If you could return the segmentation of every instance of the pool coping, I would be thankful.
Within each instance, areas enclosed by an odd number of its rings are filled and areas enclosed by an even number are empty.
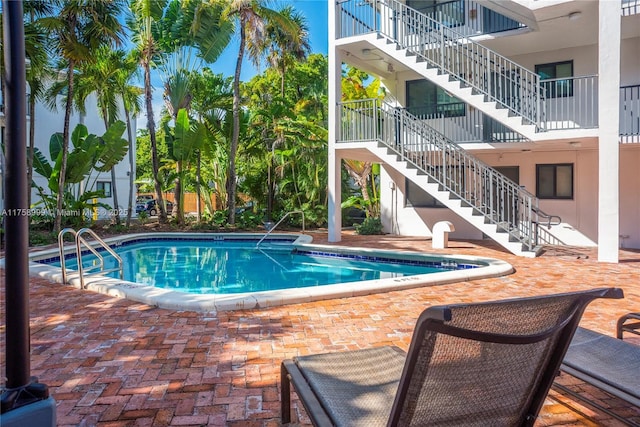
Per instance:
[[[460,255],[433,254],[407,251],[396,251],[367,248],[312,244],[313,238],[306,234],[293,234],[296,238],[292,245],[302,251],[325,251],[346,255],[408,259],[417,261],[444,260],[448,263],[481,264],[481,267],[419,275],[308,287],[248,293],[226,294],[193,294],[168,290],[99,275],[85,277],[85,289],[114,297],[123,298],[162,308],[183,311],[210,312],[264,308],[338,298],[345,298],[429,286],[433,286],[486,278],[500,277],[514,272],[513,267],[508,263],[499,259]],[[263,237],[265,233],[174,233],[160,232],[130,234],[104,239],[107,244],[116,245],[129,240],[149,240],[167,238],[192,239],[204,238],[217,239],[231,236],[235,239],[248,239],[257,240]],[[62,268],[31,261],[59,255],[58,247],[36,252],[30,254],[29,271],[31,276],[44,278],[54,283],[62,283]],[[68,284],[80,289],[80,278],[71,273],[68,278]],[[268,237],[291,240],[292,234],[273,233]],[[67,245],[64,250],[73,249],[71,245]],[[4,268],[4,258],[0,263]]]

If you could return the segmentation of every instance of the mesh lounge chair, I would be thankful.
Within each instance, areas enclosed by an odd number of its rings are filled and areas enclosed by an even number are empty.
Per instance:
[[[290,422],[290,384],[294,387],[315,426],[453,426],[457,425],[494,426],[532,425],[553,382],[578,323],[587,304],[596,298],[622,298],[622,290],[614,288],[475,304],[462,304],[427,308],[418,319],[409,350],[406,355],[398,348],[389,346],[352,351],[304,356],[283,361],[281,369],[282,423]]]

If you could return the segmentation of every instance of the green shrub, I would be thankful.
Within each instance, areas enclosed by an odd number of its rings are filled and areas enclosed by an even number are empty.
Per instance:
[[[246,229],[254,229],[258,227],[262,222],[262,218],[256,214],[248,210],[241,213],[236,218],[236,224],[239,228]]]
[[[376,235],[383,234],[383,227],[380,218],[375,218],[369,217],[364,219],[364,221],[360,224],[356,224],[355,229],[356,233],[360,235]]]
[[[57,241],[57,236],[54,232],[50,231],[36,230],[38,231],[30,231],[29,236],[29,246],[40,246],[52,244]]]
[[[217,210],[213,213],[211,221],[213,225],[218,227],[222,227],[227,224],[228,216],[228,211],[226,210]]]
[[[146,210],[145,210],[138,212],[138,219],[141,224],[145,224],[148,220],[149,219],[149,215]]]

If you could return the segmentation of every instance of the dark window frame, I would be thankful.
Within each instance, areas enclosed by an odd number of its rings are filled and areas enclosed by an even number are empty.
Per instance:
[[[554,98],[572,97],[574,92],[574,84],[573,80],[574,74],[574,60],[567,60],[565,61],[560,61],[535,65],[535,73],[540,76],[542,86],[545,90],[545,95],[547,99]],[[566,65],[569,64],[571,68],[571,75],[558,77],[557,74],[557,67],[561,65]],[[541,73],[543,68],[553,68],[553,77],[542,78]],[[557,79],[568,78],[565,80],[557,80]],[[555,80],[551,82],[547,80]]]
[[[110,181],[97,181],[96,184],[96,190],[98,191],[103,190],[104,192],[104,196],[105,198],[110,197],[112,197],[112,182]],[[107,185],[105,184],[108,184],[108,192],[107,189]]]
[[[436,21],[440,21],[440,16],[439,12],[448,13],[445,16],[452,19],[445,21],[445,27],[452,28],[463,26],[466,24],[466,15],[465,0],[423,0],[419,1],[413,0],[406,0],[407,7],[414,9],[430,17]]]
[[[439,91],[443,93],[448,97],[454,99],[458,99],[454,96],[449,94],[442,88],[427,79],[418,79],[416,80],[407,80],[405,83],[405,94],[407,111],[412,114],[421,118],[462,117],[466,116],[466,104],[460,100],[458,101],[438,103]],[[409,95],[412,91],[411,86],[422,84],[431,85],[436,89],[432,91],[430,102],[420,105],[410,105],[414,102]]]
[[[574,163],[559,163],[557,164],[536,164],[536,198],[541,199],[570,200],[574,200],[574,192],[575,180]],[[570,167],[570,185],[571,191],[569,196],[558,196],[558,180],[557,175],[558,167],[566,167]],[[553,195],[540,194],[540,181],[541,177],[540,172],[541,168],[548,168],[553,167],[553,181],[552,185],[553,189]]]

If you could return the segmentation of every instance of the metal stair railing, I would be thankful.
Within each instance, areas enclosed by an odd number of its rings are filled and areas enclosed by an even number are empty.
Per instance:
[[[511,114],[521,117],[525,123],[535,125],[537,131],[544,131],[545,115],[544,93],[540,83],[540,77],[535,73],[478,43],[440,22],[396,0],[347,0],[338,2],[339,22],[338,37],[344,37],[374,33],[380,34],[411,54],[417,56],[419,60],[460,82],[462,86],[470,87],[503,108],[507,108]]]
[[[72,228],[65,228],[58,234],[58,242],[60,255],[63,283],[67,283],[67,272],[65,259],[64,242],[64,236],[68,233],[72,234],[74,237],[80,284],[81,289],[85,289],[84,277],[92,275],[118,271],[120,279],[123,280],[123,263],[120,256],[90,228],[83,228],[77,231]],[[89,234],[97,243],[97,245],[101,247],[117,260],[118,266],[115,268],[105,269],[104,258],[100,252],[83,237],[83,234]],[[96,258],[98,262],[91,267],[85,268],[82,261],[82,246],[86,247]]]
[[[341,111],[341,126],[338,143],[353,142],[378,141],[423,173],[431,180],[472,208],[476,214],[482,215],[486,221],[496,225],[498,230],[509,233],[512,240],[521,242],[526,250],[533,251],[542,242],[541,238],[550,233],[538,233],[540,211],[536,197],[494,169],[479,160],[451,141],[442,134],[405,110],[376,99],[344,102],[338,105]]]

